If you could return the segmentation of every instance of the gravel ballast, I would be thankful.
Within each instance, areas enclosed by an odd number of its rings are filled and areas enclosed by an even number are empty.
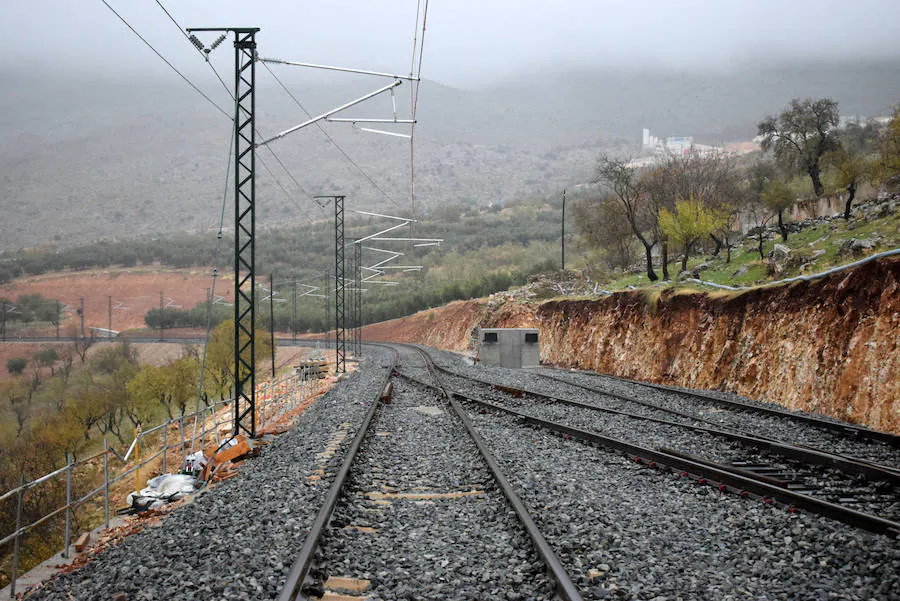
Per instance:
[[[393,354],[389,350],[368,348],[359,371],[339,382],[301,415],[295,428],[277,438],[273,443],[264,447],[260,456],[244,462],[237,477],[215,485],[161,521],[158,526],[149,527],[106,550],[81,569],[57,577],[27,597],[36,600],[104,600],[123,592],[128,600],[155,599],[179,600],[260,599],[276,598],[326,492],[346,448],[385,377]],[[339,451],[324,465],[318,456],[336,436],[344,438]],[[324,467],[326,475],[320,482],[309,482],[305,477]]]
[[[318,564],[314,571],[321,587],[328,576],[370,581],[365,593],[371,599],[495,600],[500,601],[554,599],[553,588],[527,534],[502,495],[475,446],[456,417],[436,393],[402,378],[394,378],[393,402],[378,409],[376,419],[351,469],[350,479],[317,552]],[[409,366],[414,359],[404,355],[404,366]]]
[[[537,509],[535,519],[588,599],[900,599],[900,578],[895,567],[900,564],[900,545],[897,538],[875,535],[809,513],[789,514],[785,509],[714,489],[670,472],[639,465],[622,456],[523,425],[509,416],[487,413],[469,405],[470,414],[527,505]],[[432,354],[445,367],[483,379],[530,389],[537,378],[526,371],[467,366],[458,355],[437,351]]]
[[[707,486],[665,470],[646,467],[618,454],[522,424],[518,419],[465,405],[477,429],[586,599],[709,600],[764,599],[781,600],[900,599],[900,540],[872,534],[811,514],[796,512]],[[375,423],[350,474],[350,494],[339,501],[312,570],[321,587],[328,575],[370,579],[371,599],[554,599],[553,588],[527,537],[465,433],[434,392],[401,378],[394,378],[394,402],[378,409]],[[56,578],[28,599],[111,599],[122,592],[126,599],[276,599],[356,429],[384,379],[393,352],[368,346],[360,371],[338,384],[301,415],[297,427],[264,448],[260,457],[245,461],[237,477],[214,486],[155,525],[101,553],[82,569]],[[431,350],[437,362],[455,371],[498,383],[561,394],[566,386],[526,371],[466,366],[460,356]],[[413,352],[401,352],[401,370],[425,382],[430,379]],[[625,423],[549,407],[561,417],[598,421],[592,427],[620,428]],[[447,498],[447,492],[473,493]],[[408,494],[439,494],[433,499]]]
[[[900,599],[900,579],[894,567],[900,562],[900,546],[894,538],[869,534],[813,515],[789,513],[784,509],[728,494],[668,472],[640,466],[619,455],[521,425],[506,416],[472,413],[477,425],[526,504],[536,509],[535,520],[587,598],[652,599]]]

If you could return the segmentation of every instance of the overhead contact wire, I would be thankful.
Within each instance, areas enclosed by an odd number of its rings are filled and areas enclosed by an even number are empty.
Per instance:
[[[188,78],[170,62],[148,41],[120,14],[105,0],[100,1],[112,12],[147,46],[170,68],[182,78],[186,83],[224,115],[231,120],[233,120],[232,116],[201,90]]]
[[[209,297],[207,301],[207,320],[205,336],[201,361],[196,408],[191,447],[191,452],[193,452],[200,409],[205,378],[205,371],[212,320],[212,313],[218,273],[217,265],[220,257],[221,245],[227,201],[231,162],[233,151],[235,126],[231,131],[226,168],[226,173],[216,245],[213,257],[213,269],[212,280]],[[217,426],[214,430],[217,445],[219,443]],[[215,421],[215,414],[213,410],[213,420]]]
[[[320,122],[313,123],[322,133],[326,138],[344,157],[353,166],[369,181],[376,190],[390,202],[400,208],[400,204],[392,197],[338,144]],[[280,86],[307,116],[310,120],[313,116],[274,72],[267,63],[261,63],[272,76]]]

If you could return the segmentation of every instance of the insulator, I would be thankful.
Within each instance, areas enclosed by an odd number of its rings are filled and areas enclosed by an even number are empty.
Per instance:
[[[225,40],[227,36],[226,34],[222,34],[211,44],[210,49],[214,49],[219,45]]]
[[[194,46],[199,50],[203,50],[204,46],[204,44],[193,34],[189,35],[189,39]]]

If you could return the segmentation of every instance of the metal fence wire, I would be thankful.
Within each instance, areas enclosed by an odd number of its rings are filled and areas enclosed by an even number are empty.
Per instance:
[[[231,404],[231,398],[206,405],[197,412],[184,414],[145,430],[135,428],[133,440],[124,455],[116,451],[104,436],[103,450],[77,461],[68,453],[65,466],[27,482],[23,474],[19,475],[19,486],[0,495],[0,508],[15,508],[15,529],[0,537],[0,549],[12,542],[13,550],[9,591],[11,600],[15,598],[15,588],[22,551],[20,539],[55,519],[64,521],[64,536],[63,557],[69,557],[73,531],[99,524],[100,515],[105,528],[109,530],[111,486],[133,475],[135,491],[140,491],[142,482],[151,472],[168,473],[170,450],[179,449],[180,469],[189,453],[195,448],[221,442],[220,427],[227,426],[224,432],[229,432],[234,420],[228,411],[219,420],[215,413]],[[256,419],[261,428],[276,421],[282,416],[321,391],[325,381],[304,379],[294,374],[258,385],[256,392]],[[26,524],[22,524],[24,507],[30,504],[51,504],[59,497],[63,478],[65,482],[64,503]],[[102,495],[102,512],[89,513],[84,505]],[[158,461],[158,465],[148,468],[148,464]]]

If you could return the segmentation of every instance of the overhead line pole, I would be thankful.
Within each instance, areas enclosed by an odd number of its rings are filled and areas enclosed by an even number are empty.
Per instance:
[[[362,280],[361,272],[362,270],[362,245],[358,242],[354,244],[355,254],[355,276],[356,300],[355,317],[356,333],[355,337],[357,362],[360,360],[362,347]]]
[[[255,27],[233,28],[188,28],[188,32],[210,31],[234,33],[235,62],[234,161],[234,175],[235,235],[234,258],[235,294],[234,303],[234,392],[233,435],[246,434],[251,438],[256,437],[255,334],[256,325],[255,238],[255,176],[256,172],[255,83],[256,48],[255,36],[259,29]]]
[[[563,191],[562,202],[562,214],[561,251],[561,267],[562,271],[565,271],[565,263],[566,265],[565,256],[565,217],[566,195],[566,191],[565,187]]]
[[[325,198],[333,200],[334,204],[335,226],[335,294],[334,303],[335,313],[334,317],[335,329],[335,374],[346,373],[346,335],[345,328],[346,322],[345,287],[344,207],[345,195],[322,195],[313,198]]]
[[[276,375],[275,346],[275,331],[274,308],[274,294],[275,296],[273,274],[270,274],[269,279],[269,298],[270,320],[270,335],[272,352],[271,361],[272,378],[274,379]]]

